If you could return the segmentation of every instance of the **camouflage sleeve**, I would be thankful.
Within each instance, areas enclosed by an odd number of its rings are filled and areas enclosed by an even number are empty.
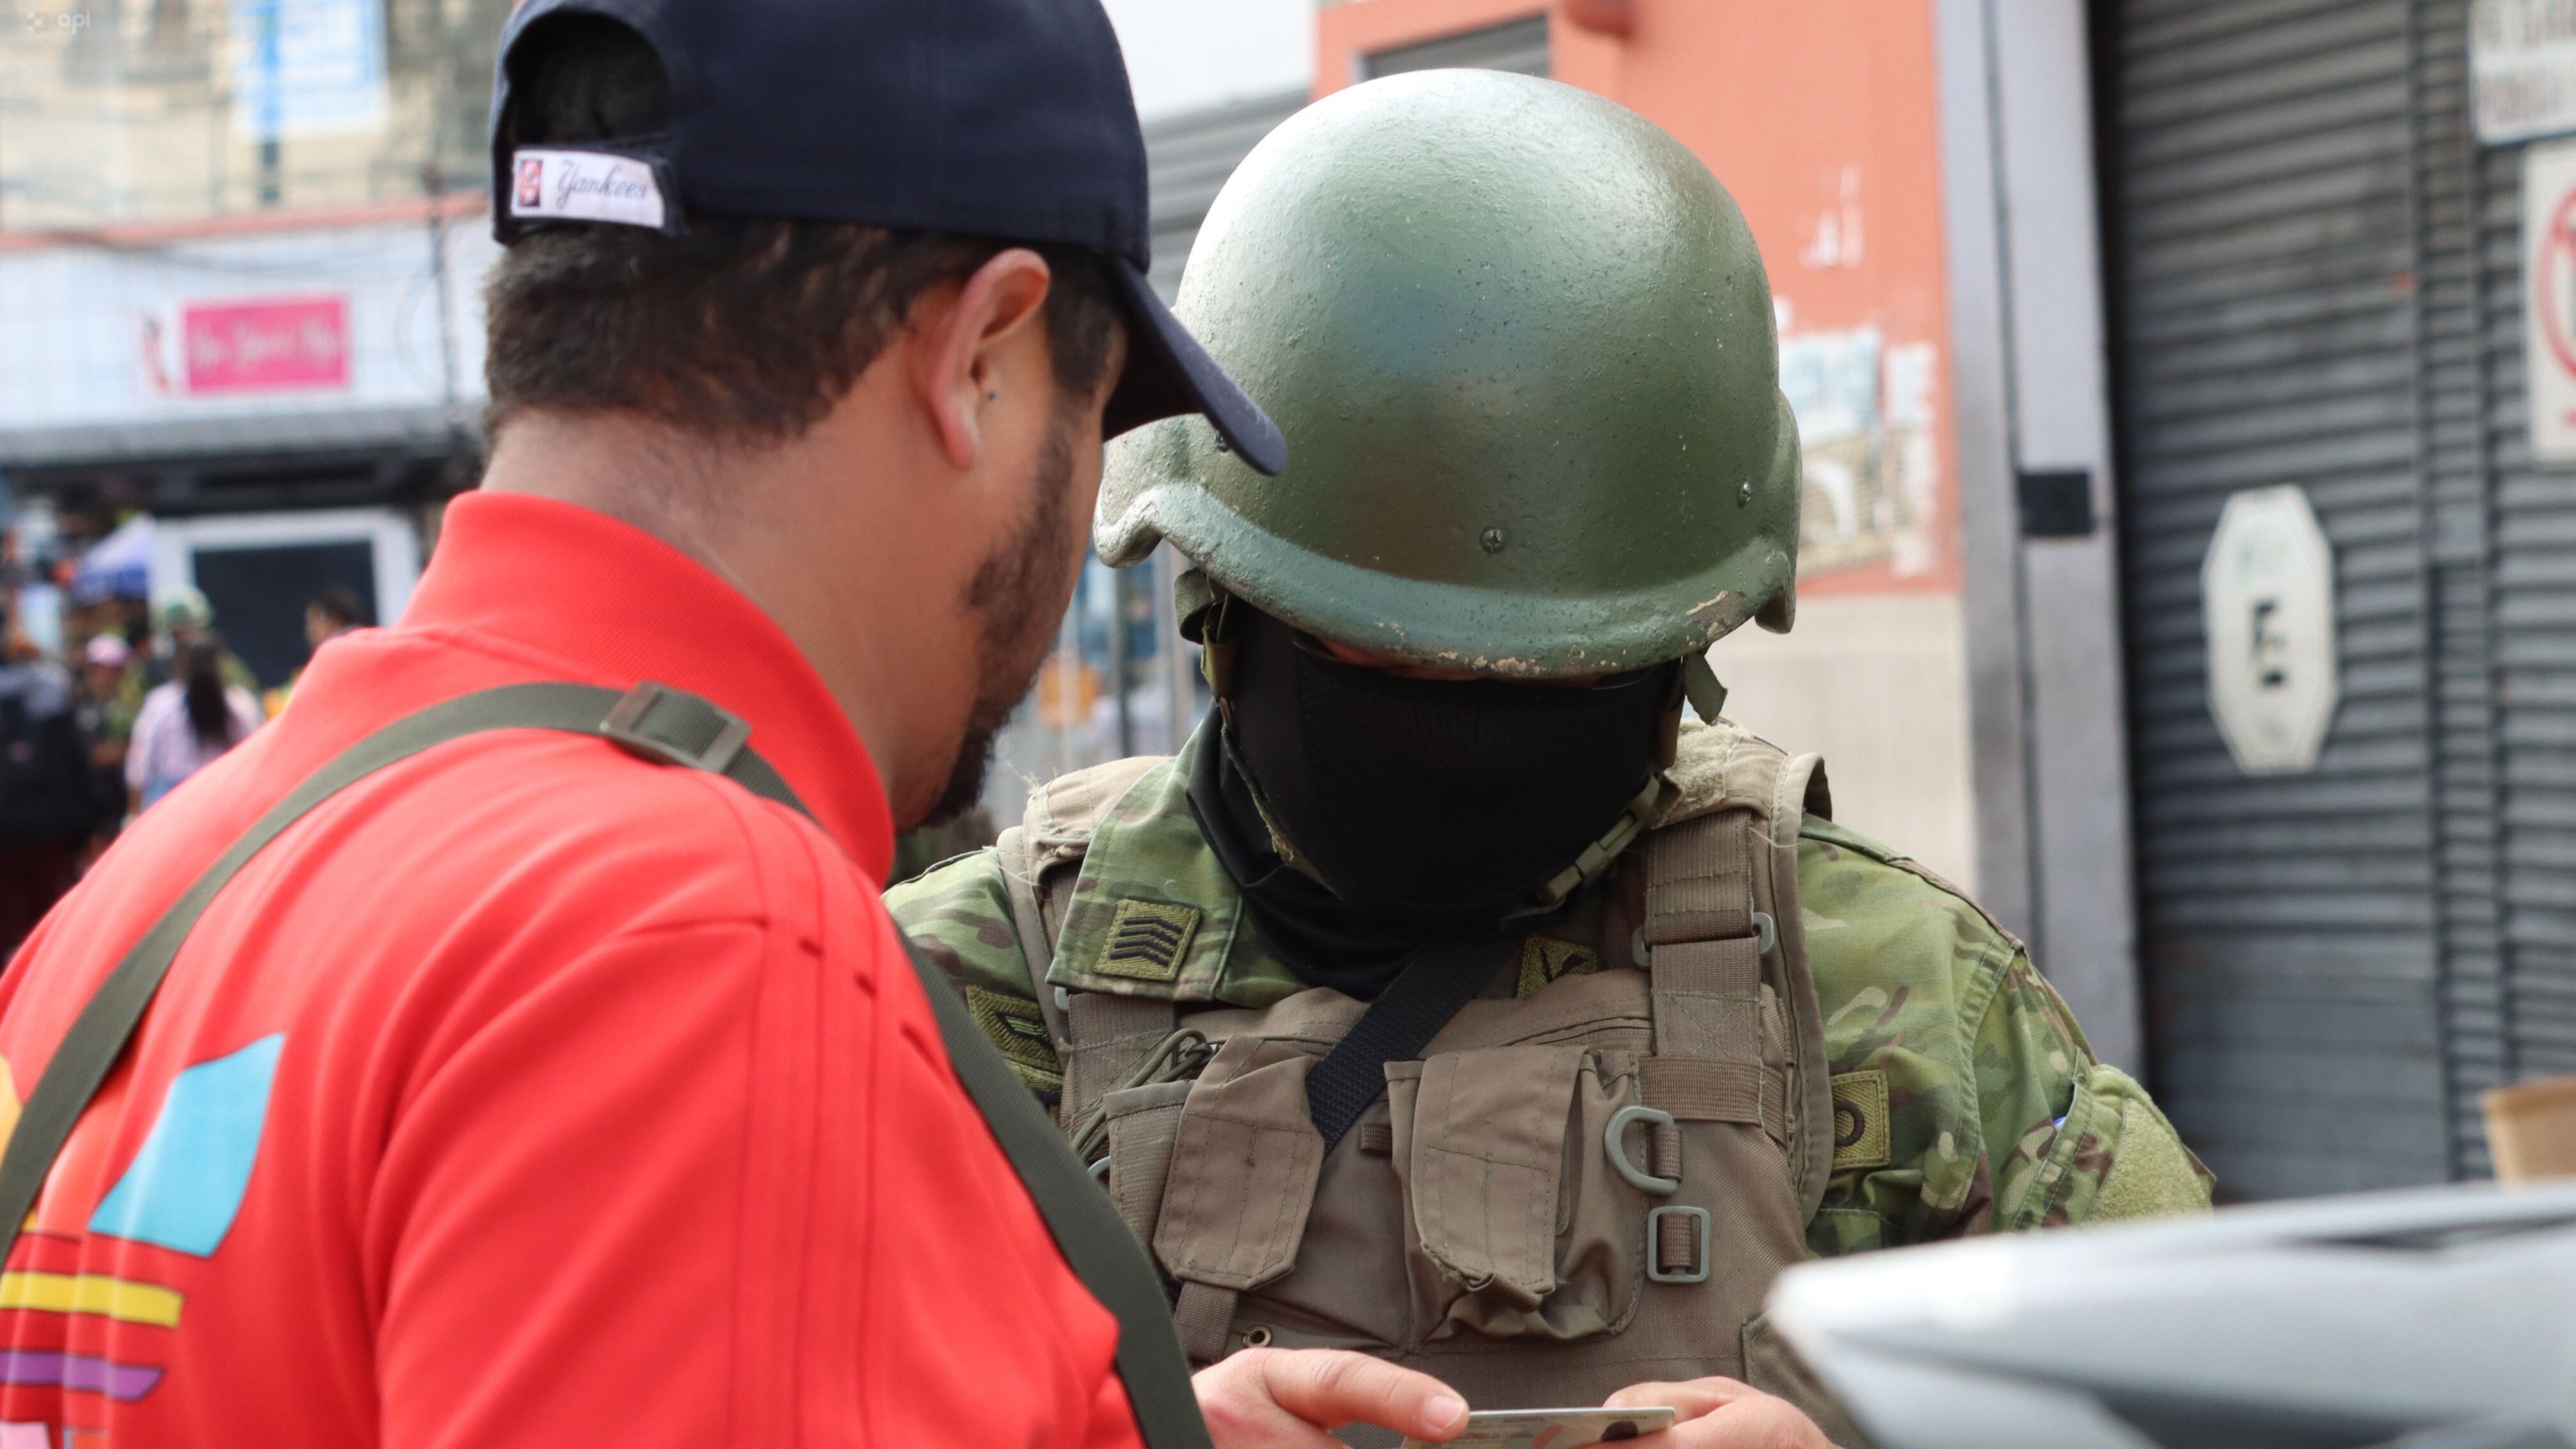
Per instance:
[[[1810,952],[1825,1016],[1838,1139],[1834,1173],[1808,1235],[1811,1252],[1824,1256],[1977,1234],[2206,1208],[2211,1180],[2137,1082],[2095,1059],[2073,1015],[2014,940],[1946,885],[1866,839],[1838,831],[1801,865],[1809,902]]]
[[[1062,1070],[1034,996],[1030,975],[1019,941],[1002,866],[995,850],[986,848],[948,862],[886,891],[885,902],[900,927],[957,983],[971,1015],[1022,1079],[1049,1102],[1062,1088]]]
[[[1992,1230],[2012,1230],[2206,1209],[2212,1180],[2139,1084],[2118,1069],[2097,1062],[2063,1001],[2020,952],[2014,952],[1980,1021],[1974,1044],[1985,1146],[1996,1166]]]
[[[1889,1139],[1915,1149],[1875,1170],[1837,1173],[1810,1234],[1810,1248],[1822,1255],[1995,1232],[2206,1209],[2212,1180],[2139,1084],[2117,1069],[2097,1062],[2066,1005],[2019,950],[2004,946],[1967,980],[1958,1000],[1965,1058],[1973,1065],[1975,1101],[1943,1089],[1940,1042],[1909,1042],[1910,1051],[1873,1053],[1874,1071],[1836,1074],[1838,1105],[1856,1078],[1888,1078]]]

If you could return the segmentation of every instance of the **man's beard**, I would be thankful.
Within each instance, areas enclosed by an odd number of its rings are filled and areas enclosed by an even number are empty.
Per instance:
[[[1053,646],[1058,624],[1080,566],[1080,555],[1068,542],[1074,417],[1064,406],[1050,423],[1033,476],[1034,503],[1022,527],[978,565],[963,594],[964,608],[978,620],[977,693],[946,782],[920,824],[939,824],[965,813],[981,799],[996,738],[1031,687]]]

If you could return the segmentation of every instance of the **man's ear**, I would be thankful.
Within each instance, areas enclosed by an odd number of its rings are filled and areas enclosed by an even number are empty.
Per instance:
[[[958,285],[943,309],[937,292],[916,319],[923,371],[917,380],[949,462],[960,470],[971,468],[979,457],[987,419],[996,408],[1015,405],[1026,391],[1047,407],[1052,383],[1040,348],[1035,371],[1017,360],[1029,354],[1023,344],[1043,331],[1042,310],[1051,280],[1049,265],[1036,251],[1014,247],[999,252]]]

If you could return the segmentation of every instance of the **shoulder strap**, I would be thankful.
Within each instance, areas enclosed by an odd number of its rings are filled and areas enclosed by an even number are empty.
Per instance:
[[[1041,872],[1054,860],[1036,842],[1062,838],[1047,831],[1052,818],[1048,785],[1032,793],[1023,825],[1002,832],[996,850],[1033,994],[1065,1075],[1057,1100],[1058,1124],[1069,1135],[1088,1119],[1106,1092],[1125,1086],[1177,1026],[1177,1008],[1170,999],[1073,991],[1060,1001],[1049,977],[1060,921],[1050,924],[1041,894]]]
[[[1762,1122],[1762,1103],[1758,1070],[1763,1063],[1758,1009],[1762,959],[1776,925],[1756,907],[1754,886],[1756,821],[1752,812],[1738,807],[1686,821],[1649,836],[1643,941],[1649,952],[1655,1057],[1727,1070],[1693,1069],[1696,1089],[1742,1113],[1717,1119]]]
[[[114,968],[82,1009],[30,1094],[0,1160],[0,1260],[5,1260],[71,1129],[127,1046],[186,938],[213,899],[252,858],[298,820],[344,788],[416,754],[477,733],[513,729],[546,729],[606,738],[648,759],[723,774],[760,796],[806,813],[793,791],[768,763],[746,747],[749,723],[700,698],[646,682],[627,692],[563,683],[531,683],[484,690],[423,709],[365,737],[291,790],[207,869]],[[905,942],[961,1084],[978,1107],[1078,1277],[1119,1322],[1118,1367],[1145,1443],[1155,1449],[1206,1449],[1210,1443],[1169,1318],[1159,1278],[1108,1199],[1092,1184],[1020,1081],[973,1023],[944,978]]]
[[[1696,1120],[1744,1123],[1786,1137],[1785,1109],[1763,1055],[1761,1005],[1763,959],[1776,927],[1755,899],[1753,845],[1757,830],[1753,812],[1737,806],[1670,826],[1649,836],[1645,916],[1640,933],[1649,957],[1653,1054],[1640,1064],[1641,1098],[1649,1108],[1668,1114],[1664,1122]],[[1711,1271],[1704,1234],[1695,1238],[1681,1214],[1661,1218],[1648,1263],[1683,1264],[1705,1281]],[[1658,1176],[1681,1177],[1681,1136],[1659,1126]]]
[[[1136,1077],[1178,1025],[1178,1006],[1167,996],[1131,996],[1089,991],[1070,992],[1066,1015],[1068,1043],[1061,1056],[1065,1077],[1060,1103],[1061,1121],[1069,1133],[1083,1122],[1108,1092],[1134,1084]]]
[[[1003,829],[996,843],[996,855],[1034,1001],[1039,1010],[1060,1065],[1072,1044],[1066,1008],[1057,1001],[1054,989],[1047,979],[1053,956],[1053,943],[1037,893],[1037,872],[1026,826]]]
[[[1492,980],[1504,961],[1503,943],[1517,955],[1518,942],[1499,943],[1488,938],[1437,941],[1418,950],[1343,1036],[1315,1064],[1304,1081],[1309,1115],[1320,1136],[1326,1157],[1386,1090],[1385,1068],[1389,1062],[1413,1060]]]
[[[1806,962],[1796,874],[1800,797],[1813,780],[1813,756],[1787,762],[1785,768],[1762,772],[1763,810],[1740,803],[1664,826],[1647,837],[1645,915],[1637,937],[1648,955],[1655,1055],[1640,1066],[1645,1102],[1681,1118],[1756,1123],[1788,1146],[1795,1184],[1811,1216],[1830,1170],[1830,1110],[1820,1022]],[[1767,1055],[1763,989],[1766,979],[1773,986],[1787,1060],[1785,1076],[1774,1073]]]

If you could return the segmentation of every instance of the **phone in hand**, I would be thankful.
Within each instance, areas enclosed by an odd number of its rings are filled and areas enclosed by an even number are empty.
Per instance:
[[[1442,1447],[1407,1438],[1402,1449],[1581,1449],[1586,1446],[1635,1438],[1669,1429],[1675,1421],[1675,1409],[1660,1406],[1610,1409],[1598,1407],[1551,1409],[1471,1411],[1465,1431]]]

